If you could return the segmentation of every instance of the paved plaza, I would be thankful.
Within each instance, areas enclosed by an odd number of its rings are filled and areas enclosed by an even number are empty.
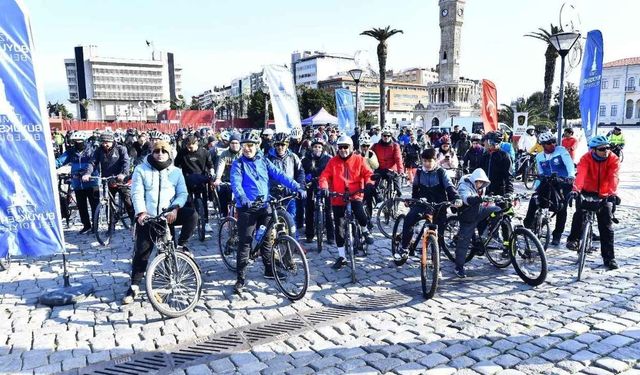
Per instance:
[[[62,261],[60,256],[17,260],[0,277],[0,373],[123,373],[139,374],[144,367],[126,364],[150,362],[157,357],[161,373],[189,374],[232,373],[294,374],[333,373],[459,374],[576,373],[593,374],[640,373],[640,152],[628,147],[620,176],[622,204],[617,215],[621,223],[615,226],[616,254],[620,269],[606,272],[598,251],[589,256],[583,281],[576,282],[576,254],[560,246],[548,250],[549,274],[545,283],[534,289],[523,283],[512,268],[496,269],[484,258],[476,258],[470,263],[465,281],[454,278],[452,263],[444,258],[441,283],[434,300],[424,301],[420,293],[420,279],[415,259],[398,268],[390,260],[390,242],[376,233],[376,242],[368,257],[358,259],[358,283],[352,284],[348,268],[336,272],[330,268],[337,253],[333,246],[318,255],[314,245],[307,245],[312,278],[306,298],[293,304],[279,295],[274,282],[262,278],[262,264],[251,264],[247,290],[240,298],[231,292],[236,276],[225,268],[217,251],[217,234],[209,234],[204,243],[191,239],[191,246],[202,269],[204,281],[201,303],[186,317],[163,320],[144,297],[125,307],[119,303],[127,288],[132,248],[132,232],[120,229],[109,247],[101,247],[93,236],[79,235],[77,226],[65,231],[72,281],[93,284],[96,293],[75,306],[51,308],[37,304],[39,294],[61,284]],[[192,351],[193,357],[174,354],[212,339],[233,341],[228,350]],[[271,324],[285,329],[255,340],[248,334],[252,328]],[[627,130],[630,145],[638,145],[640,133]],[[519,209],[522,218],[525,207]]]

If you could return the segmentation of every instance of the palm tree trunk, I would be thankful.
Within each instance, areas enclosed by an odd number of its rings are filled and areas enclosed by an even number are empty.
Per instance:
[[[543,113],[548,116],[548,111],[549,111],[552,93],[552,88],[554,79],[555,71],[556,59],[558,55],[553,46],[549,44],[546,50],[545,55],[545,61],[546,59],[545,68],[544,82],[543,103]]]
[[[380,126],[385,127],[386,98],[385,91],[386,69],[387,50],[387,46],[386,41],[382,41],[378,44],[377,51],[379,66],[379,85],[380,97],[379,101],[380,109]]]

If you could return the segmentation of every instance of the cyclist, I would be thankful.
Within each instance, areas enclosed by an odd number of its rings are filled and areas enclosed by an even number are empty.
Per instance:
[[[451,147],[451,141],[449,135],[445,135],[440,138],[440,146],[438,150],[436,159],[438,164],[445,169],[454,169],[458,167],[458,160],[455,152]]]
[[[102,178],[115,176],[118,182],[122,182],[126,179],[130,172],[130,159],[125,146],[114,143],[114,133],[106,132],[101,134],[100,138],[101,146],[95,150],[94,156],[89,164],[84,176],[82,177],[83,182],[89,181],[91,176],[95,170],[99,170]],[[134,211],[132,203],[130,190],[128,186],[116,187],[109,186],[109,190],[112,195],[119,193],[128,215],[132,222],[134,221]]]
[[[229,147],[231,133],[229,131],[225,130],[220,133],[220,138],[215,147],[219,155],[221,153]]]
[[[532,125],[527,126],[525,134],[522,135],[518,141],[517,147],[518,149],[518,153],[527,152],[533,147],[534,147],[537,142],[535,131],[535,127]]]
[[[274,134],[273,130],[269,128],[262,130],[261,137],[260,148],[264,155],[268,155],[268,154],[272,147],[272,142]]]
[[[291,131],[290,135],[289,148],[292,152],[296,154],[301,159],[306,156],[308,150],[308,146],[304,147],[305,146],[302,139],[303,133],[301,127],[294,127]]]
[[[426,149],[421,154],[422,167],[418,170],[412,185],[412,199],[423,199],[433,203],[440,203],[446,201],[454,202],[454,206],[460,207],[462,205],[457,192],[446,172],[436,161],[436,149]],[[394,255],[395,260],[406,259],[408,252],[408,248],[413,232],[413,226],[424,216],[426,208],[420,205],[414,205],[410,209],[406,216],[403,224],[401,244],[400,248]],[[433,223],[438,225],[439,236],[443,235],[446,224],[446,209],[439,212],[434,213]]]
[[[463,129],[460,133],[460,137],[458,141],[457,142],[453,144],[453,146],[456,151],[456,153],[458,160],[463,160],[464,156],[471,146],[471,141],[470,141],[468,133]]]
[[[380,130],[380,126],[378,125],[374,125],[371,127],[371,131],[370,136],[372,144],[377,144],[381,139]]]
[[[241,135],[242,155],[232,163],[230,172],[231,188],[236,200],[236,205],[238,213],[238,234],[239,238],[237,258],[237,281],[234,287],[235,294],[241,294],[244,288],[246,277],[246,268],[248,263],[253,234],[257,226],[266,226],[270,218],[267,201],[269,197],[269,181],[274,180],[292,190],[298,191],[302,199],[306,199],[306,192],[300,185],[278,168],[262,154],[258,152],[259,136],[248,129]],[[271,233],[265,234],[270,236],[263,244],[261,249],[262,259],[265,269],[264,274],[265,278],[274,278],[271,262],[271,251],[273,240]],[[255,204],[261,197],[265,203],[259,205]]]
[[[224,184],[223,186],[222,182],[230,182],[230,169],[233,162],[241,156],[240,151],[240,133],[234,132],[230,135],[229,142],[229,148],[221,153],[217,161],[215,174],[216,178],[213,184],[217,189],[221,214],[226,217],[229,213],[228,206],[232,198],[232,194],[230,185]]]
[[[373,145],[372,150],[377,156],[379,163],[379,167],[375,172],[379,177],[376,182],[375,187],[377,188],[382,178],[389,178],[393,183],[393,185],[398,196],[401,195],[399,175],[391,175],[390,172],[396,172],[401,175],[404,171],[404,168],[400,146],[392,140],[392,128],[386,125],[382,132],[382,137],[379,142]]]
[[[600,235],[601,253],[604,265],[610,270],[618,268],[614,251],[614,232],[612,228],[612,213],[616,205],[620,204],[620,200],[616,193],[619,181],[619,174],[620,163],[618,157],[610,151],[610,141],[604,136],[594,136],[587,144],[591,150],[580,159],[576,176],[573,187],[572,195],[575,196],[579,193],[586,195],[595,196],[607,200],[607,204],[599,209],[596,214],[598,223],[598,228]],[[583,217],[583,211],[577,208],[572,219],[571,231],[567,239],[566,247],[571,250],[577,250]]]
[[[552,211],[557,213],[555,228],[552,234],[552,239],[551,244],[555,246],[559,244],[561,236],[564,231],[567,214],[567,209],[566,198],[571,191],[572,183],[561,183],[553,187],[561,194],[558,198],[551,195],[551,187],[546,184],[541,184],[538,179],[535,183],[536,191],[530,200],[526,216],[524,222],[525,227],[532,229],[536,211],[538,207],[538,197],[544,197],[548,202]],[[540,134],[538,140],[544,149],[544,151],[538,154],[535,159],[537,164],[538,173],[545,176],[551,176],[553,173],[560,177],[572,179],[576,176],[573,161],[565,148],[561,146],[556,146],[556,138],[552,133],[547,131]]]
[[[170,144],[165,141],[159,141],[154,144],[152,154],[146,157],[144,161],[134,169],[132,180],[132,199],[137,219],[130,285],[121,303],[126,304],[132,303],[139,291],[139,284],[144,275],[151,252],[157,236],[145,222],[146,216],[156,216],[164,209],[174,205],[179,207],[167,214],[167,221],[172,231],[177,224],[182,226],[177,242],[179,250],[188,252],[185,246],[196,226],[197,214],[192,208],[184,207],[188,195],[183,174],[173,165],[170,156],[172,152]]]
[[[423,150],[427,148],[431,148],[431,143],[429,137],[424,134],[424,130],[420,127],[417,131],[417,141],[420,145]]]
[[[568,152],[572,160],[575,160],[575,151],[578,145],[578,140],[574,136],[574,130],[570,127],[564,128],[563,136],[561,144]]]
[[[288,149],[289,143],[289,135],[281,132],[275,134],[273,141],[273,147],[266,158],[273,163],[276,167],[297,182],[300,186],[304,186],[305,182],[305,173],[300,158],[294,153]],[[297,216],[297,206],[296,199],[291,199],[287,204],[286,210],[294,220]],[[270,181],[270,187],[271,191],[283,187],[283,185],[275,181]],[[297,228],[294,227],[290,230],[297,235]]]
[[[138,137],[135,143],[134,141],[133,147],[135,151],[134,164],[136,165],[140,164],[147,155],[151,154],[153,144],[148,140],[148,134],[145,132],[141,132]]]
[[[315,225],[314,221],[315,203],[314,194],[318,194],[318,179],[320,175],[326,167],[331,157],[324,150],[324,146],[325,142],[323,138],[318,137],[313,140],[311,144],[311,152],[306,155],[302,160],[302,164],[304,168],[306,181],[311,183],[311,188],[308,192],[305,207],[305,225],[306,243],[312,243],[315,233]],[[325,217],[325,226],[327,233],[327,241],[330,245],[334,243],[334,228],[329,201],[329,197],[324,197],[325,207],[324,211]]]
[[[481,167],[482,163],[483,157],[485,150],[482,144],[482,135],[475,133],[471,135],[471,146],[465,154],[463,158],[463,163],[465,168],[465,173],[470,173],[476,169]]]
[[[412,184],[416,171],[419,166],[420,153],[421,151],[420,146],[417,142],[415,137],[410,130],[408,134],[408,139],[407,143],[403,146],[403,154],[404,166],[407,173],[408,182]]]
[[[379,163],[376,155],[370,148],[371,144],[371,140],[367,133],[362,133],[359,139],[360,152],[356,152],[363,156],[369,167],[373,170],[378,169]]]
[[[78,178],[71,179],[71,188],[75,193],[78,210],[83,227],[79,233],[82,234],[92,232],[92,215],[99,202],[99,189],[97,180],[84,180],[78,177],[85,175],[94,157],[95,147],[91,144],[87,144],[82,136],[79,132],[75,132],[70,137],[71,146],[62,154],[56,160],[56,169],[71,163],[71,175]],[[94,176],[98,176],[98,171],[92,171]],[[91,215],[88,208],[87,201],[91,209]]]
[[[620,150],[624,148],[625,144],[625,140],[624,136],[620,127],[616,126],[608,137],[611,147],[612,145],[611,149],[619,158],[620,154]]]
[[[328,132],[326,145],[325,147],[326,151],[329,155],[333,157],[337,154],[337,142],[338,134],[337,127],[328,127],[327,132]]]
[[[199,195],[203,202],[203,206],[206,226],[208,231],[211,231],[208,221],[208,206],[207,201],[208,197],[206,185],[211,179],[215,172],[213,164],[211,160],[209,152],[203,148],[199,146],[198,138],[192,135],[187,138],[184,143],[184,148],[179,151],[175,159],[174,165],[182,170],[189,195],[194,194]],[[191,201],[191,206],[195,203]]]
[[[505,196],[514,193],[513,182],[513,177],[511,173],[512,162],[510,157],[505,151],[501,149],[502,134],[497,131],[486,133],[485,138],[486,150],[483,154],[481,166],[491,183],[487,188],[488,194]]]
[[[318,184],[320,189],[324,190],[324,194],[328,195],[328,190],[339,193],[355,192],[373,184],[371,177],[373,173],[362,156],[353,153],[353,146],[351,138],[344,133],[338,140],[338,154],[331,159],[320,176]],[[342,198],[334,197],[331,201],[334,219],[336,244],[339,256],[333,266],[334,269],[339,269],[346,264],[344,242],[344,227],[341,222],[345,213],[345,204]],[[350,197],[352,210],[358,222],[362,229],[361,233],[368,244],[372,244],[374,240],[367,227],[368,219],[364,209],[362,192]]]

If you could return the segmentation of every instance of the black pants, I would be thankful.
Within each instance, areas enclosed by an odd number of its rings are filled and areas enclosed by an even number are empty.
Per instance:
[[[232,193],[230,185],[218,185],[217,191],[220,208],[221,213],[225,217],[229,215],[229,205],[232,199]]]
[[[109,187],[110,194],[115,197],[116,194],[119,194],[121,200],[124,204],[125,209],[128,216],[132,222],[135,220],[135,214],[131,198],[130,187],[122,187],[118,187],[114,188]]]
[[[270,217],[269,208],[261,208],[256,210],[245,208],[238,208],[238,230],[239,240],[237,256],[237,281],[243,283],[246,281],[246,270],[252,245],[254,230],[262,225],[266,227]],[[272,232],[263,234],[268,238],[263,243],[260,249],[265,270],[265,274],[271,272],[271,250],[273,245],[274,231],[269,231]]]
[[[598,228],[600,234],[601,254],[604,261],[615,259],[614,248],[614,232],[612,226],[612,203],[608,203],[599,209],[596,213]],[[577,208],[572,219],[571,231],[568,237],[567,241],[578,241],[582,232],[583,216],[583,211]]]
[[[317,190],[309,190],[307,195],[305,209],[305,234],[307,239],[312,239],[315,235],[315,194],[317,194]],[[332,218],[332,214],[329,197],[324,199],[324,216],[325,226],[327,233],[327,239],[334,239],[334,224]]]
[[[82,224],[83,224],[84,228],[90,228],[92,225],[93,213],[94,213],[99,201],[99,190],[98,187],[74,190],[78,209]],[[89,214],[88,207],[88,203],[91,207],[91,211]]]
[[[333,213],[334,219],[336,247],[344,247],[344,217],[346,209],[346,206],[332,206]],[[366,228],[366,225],[368,221],[368,218],[365,212],[363,202],[358,200],[351,200],[351,205],[353,213],[356,218],[359,225]]]
[[[423,218],[426,208],[416,205],[411,207],[404,220],[402,231],[401,248],[408,248],[413,232],[414,225]],[[442,209],[439,214],[434,213],[433,222],[438,225],[438,236],[443,238],[444,231],[446,224],[446,210]]]
[[[202,201],[203,205],[203,212],[205,220],[205,223],[208,223],[209,214],[208,213],[208,193],[207,186],[208,177],[203,175],[192,174],[187,177],[186,180],[187,189],[189,193],[189,206],[195,209],[194,200],[196,197],[200,197]]]
[[[534,226],[535,213],[538,208],[538,200],[548,207],[549,207],[549,201],[555,199],[551,195],[551,190],[549,186],[540,185],[530,200],[526,216],[523,222],[524,226],[530,229]],[[572,185],[564,184],[556,188],[561,195],[561,200],[551,205],[551,207],[558,206],[562,208],[556,212],[556,221],[552,236],[555,239],[559,239],[564,231],[567,217],[567,205],[566,198],[572,189]],[[552,209],[553,213],[557,211]]]
[[[305,206],[306,202],[300,198],[296,198],[295,202],[296,206],[296,209],[295,222],[298,229],[300,231],[305,223],[304,217],[305,219]]]
[[[145,226],[136,225],[134,254],[133,259],[132,266],[131,285],[138,285],[144,276],[145,271],[147,267],[149,257],[152,251],[154,243],[157,239],[153,237],[150,229],[150,225],[143,225]],[[192,208],[185,207],[178,209],[177,217],[174,223],[170,227],[172,234],[176,225],[182,226],[178,240],[178,245],[185,245],[195,229],[197,220],[197,213]]]

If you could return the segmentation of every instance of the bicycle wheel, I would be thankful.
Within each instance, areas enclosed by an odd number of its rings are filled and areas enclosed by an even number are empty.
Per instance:
[[[507,220],[502,220],[494,231],[494,233],[490,233],[491,239],[485,248],[486,255],[491,264],[498,268],[507,268],[511,263],[511,258],[509,255],[509,239],[513,231],[511,227],[511,223]],[[504,238],[502,237],[503,226],[507,234]]]
[[[8,250],[6,254],[4,257],[0,258],[0,271],[8,270],[10,268],[11,264],[11,255]]]
[[[443,236],[439,238],[439,248],[443,251],[445,255],[451,262],[455,262],[455,254],[457,243],[460,224],[458,216],[451,216],[447,218],[446,227],[445,225]],[[465,259],[465,263],[471,261],[475,255],[474,252],[468,249]]]
[[[432,233],[427,236],[421,236],[421,258],[420,267],[422,290],[423,296],[425,299],[429,299],[433,297],[437,288],[439,280],[439,269],[440,265],[439,258],[439,251],[437,243],[437,239]]]
[[[401,245],[402,229],[404,225],[404,220],[407,215],[401,214],[403,215],[399,215],[395,222],[391,239],[391,248],[392,258],[396,266],[402,266],[407,260],[407,258],[403,258],[397,261],[394,256],[400,247]]]
[[[205,240],[205,229],[206,219],[204,215],[204,208],[202,199],[198,197],[194,201],[194,207],[198,215],[197,228],[198,238],[201,242]]]
[[[579,243],[578,256],[578,270],[577,281],[581,281],[582,275],[586,261],[586,256],[591,246],[592,232],[592,227],[586,220],[583,226],[582,231],[582,235]]]
[[[544,249],[547,250],[551,239],[551,231],[549,222],[546,217],[541,216],[538,220],[537,230],[535,234],[537,235]]]
[[[284,208],[280,207],[276,209],[278,221],[277,226],[278,230],[282,230],[288,235],[296,238],[296,233],[297,229],[294,221],[290,214],[284,209]]]
[[[276,239],[272,251],[272,262],[273,272],[278,287],[288,299],[295,301],[301,299],[306,293],[309,282],[309,269],[306,257],[303,250],[297,241],[293,237],[286,235],[279,235]]]
[[[396,203],[392,197],[383,202],[379,208],[376,214],[376,221],[379,231],[387,238],[391,238],[394,221],[396,220],[397,216],[397,207]]]
[[[521,227],[517,227],[512,234],[510,242],[510,251],[511,261],[516,272],[524,282],[531,286],[536,286],[541,284],[545,281],[547,274],[547,263],[545,251],[537,237],[528,229]]]
[[[96,208],[93,218],[93,230],[95,234],[97,239],[101,245],[106,246],[109,244],[113,233],[115,223],[114,222],[113,213],[108,203],[100,202]]]
[[[176,251],[174,256],[170,253],[161,253],[156,256],[149,265],[146,275],[146,292],[149,300],[154,308],[163,315],[174,318],[182,316],[193,310],[200,298],[202,283],[201,274],[199,268],[193,259],[184,253]]]
[[[120,221],[125,229],[131,229],[132,224],[125,207],[124,203],[119,195],[120,194],[116,194],[114,205],[116,209],[117,217],[115,221]]]
[[[351,270],[351,278],[353,283],[357,282],[356,281],[354,246],[354,244],[352,224],[345,220],[345,225],[344,223],[345,228],[344,232],[345,244],[344,243],[345,249],[345,254]]]
[[[314,211],[314,221],[316,236],[317,248],[317,252],[319,253],[323,250],[324,230],[325,225],[324,220],[324,213],[322,207],[317,207]]]
[[[530,190],[533,188],[535,180],[536,171],[536,167],[535,162],[529,162],[529,164],[526,169],[523,178],[525,187]]]
[[[218,233],[218,243],[223,262],[229,270],[236,271],[237,263],[237,255],[239,240],[237,225],[237,220],[232,217],[228,217],[223,219],[220,225]]]

